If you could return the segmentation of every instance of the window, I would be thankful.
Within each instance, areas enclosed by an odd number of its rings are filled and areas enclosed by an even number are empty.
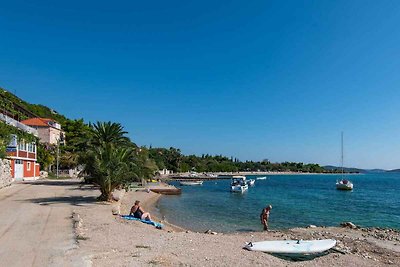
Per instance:
[[[28,146],[28,152],[35,152],[35,144],[33,143],[29,143]]]
[[[27,162],[27,171],[30,171],[31,167],[31,162]]]

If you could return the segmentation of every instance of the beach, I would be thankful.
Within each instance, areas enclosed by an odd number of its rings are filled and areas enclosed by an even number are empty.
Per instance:
[[[226,234],[213,232],[203,233],[189,231],[169,224],[161,231],[150,225],[135,221],[128,221],[112,214],[113,203],[84,207],[74,210],[80,215],[82,232],[83,237],[77,240],[80,252],[86,255],[86,260],[93,266],[195,266],[336,266],[395,266],[400,264],[400,237],[399,232],[393,230],[375,229],[354,229],[335,227],[297,228],[281,231],[233,233]],[[301,239],[324,239],[333,238],[338,241],[336,248],[341,252],[334,252],[311,260],[294,262],[265,253],[248,251],[243,248],[246,243],[251,241]],[[160,195],[152,192],[148,193],[144,190],[126,192],[120,203],[121,214],[128,214],[131,206],[135,200],[140,200],[145,210],[153,210]],[[154,220],[164,223],[158,217]]]
[[[157,229],[151,225],[136,221],[128,221],[112,213],[119,209],[121,214],[128,214],[135,200],[140,200],[144,209],[152,212],[161,195],[139,188],[129,192],[119,191],[115,195],[118,200],[113,203],[96,201],[100,193],[94,185],[83,184],[78,180],[64,180],[60,181],[40,180],[40,181],[17,183],[0,191],[2,213],[0,213],[0,241],[7,245],[0,250],[0,260],[7,266],[400,266],[400,232],[391,229],[361,228],[355,229],[336,227],[293,228],[286,230],[263,232],[242,232],[224,233],[216,232],[212,229],[206,233],[189,231],[164,222],[164,229]],[[311,260],[294,262],[265,253],[248,251],[242,248],[250,241],[302,239],[304,240],[332,238],[337,240],[336,251]],[[159,223],[161,218],[155,218]]]

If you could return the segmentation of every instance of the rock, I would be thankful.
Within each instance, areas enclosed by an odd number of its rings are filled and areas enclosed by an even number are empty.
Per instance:
[[[125,190],[115,190],[112,192],[112,196],[113,200],[118,201],[120,201],[123,197],[125,193]]]
[[[115,206],[112,210],[112,214],[115,215],[119,215],[120,213],[120,209],[118,205],[116,208]]]
[[[341,226],[345,228],[357,229],[357,226],[351,222],[344,222],[340,223],[340,227]]]
[[[208,230],[203,233],[208,234],[217,235],[217,232],[214,232],[209,229],[210,230]]]
[[[40,178],[47,178],[48,176],[48,172],[44,171],[40,171]]]

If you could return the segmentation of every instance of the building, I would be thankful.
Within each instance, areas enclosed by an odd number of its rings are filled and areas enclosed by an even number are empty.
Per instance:
[[[21,121],[21,124],[22,123],[33,128],[37,130],[41,144],[42,143],[54,145],[58,142],[64,143],[65,138],[65,134],[61,129],[61,125],[55,121],[51,119],[45,118],[32,118],[25,120]]]
[[[37,162],[37,150],[35,142],[26,142],[23,140],[18,140],[17,135],[11,135],[11,140],[6,149],[7,158],[11,163],[11,175],[13,180],[25,180],[36,179],[40,177],[40,166]],[[26,132],[35,136],[38,137],[38,131],[15,120],[3,114],[0,114],[0,120],[9,125],[17,128],[22,131]]]

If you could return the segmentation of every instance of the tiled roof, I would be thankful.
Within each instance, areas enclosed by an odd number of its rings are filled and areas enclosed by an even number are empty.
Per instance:
[[[51,125],[49,125],[49,122],[54,121],[54,120],[46,118],[31,118],[26,120],[20,121],[24,124],[30,126],[38,126],[47,127],[51,127]]]

